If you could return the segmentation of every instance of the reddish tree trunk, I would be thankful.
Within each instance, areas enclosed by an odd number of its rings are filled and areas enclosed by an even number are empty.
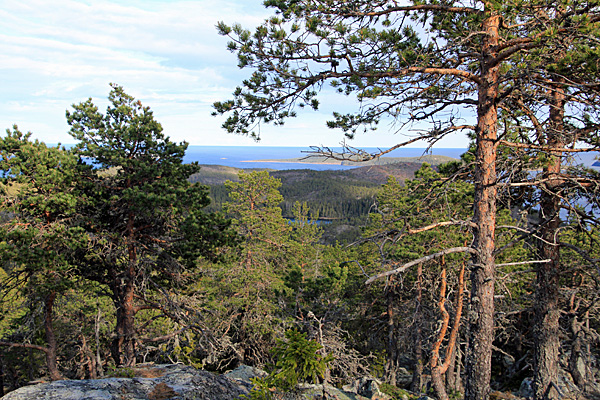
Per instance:
[[[443,377],[444,372],[442,367],[440,365],[440,359],[439,352],[447,330],[449,322],[449,315],[445,308],[445,301],[447,281],[446,278],[446,269],[444,265],[441,276],[442,279],[440,293],[440,297],[438,305],[440,312],[442,315],[442,325],[438,334],[438,339],[434,344],[432,350],[432,355],[430,363],[431,365],[431,377],[436,395],[439,400],[448,400],[448,396],[446,391],[445,384]]]
[[[478,253],[473,256],[473,264],[471,274],[471,295],[468,336],[469,344],[466,356],[466,365],[465,400],[487,400],[490,390],[492,345],[494,337],[494,300],[495,266],[494,251],[495,247],[496,205],[497,186],[496,182],[497,119],[498,75],[498,66],[495,60],[499,38],[500,17],[495,14],[487,16],[483,24],[484,37],[481,71],[481,81],[478,88],[478,121],[476,129],[477,146],[476,153],[474,207],[474,240],[473,247]]]
[[[442,362],[440,358],[440,349],[445,337],[449,324],[449,314],[445,307],[446,285],[447,287],[446,272],[446,267],[442,271],[442,281],[440,291],[440,299],[438,303],[439,310],[442,315],[442,326],[438,335],[438,339],[434,344],[432,351],[431,366],[431,374],[432,380],[436,394],[439,400],[448,400],[448,396],[444,379],[444,375],[453,364],[455,357],[455,347],[458,336],[462,314],[464,290],[464,277],[465,267],[463,263],[459,276],[459,286],[457,294],[455,319],[451,330],[445,354],[445,360]]]
[[[129,366],[135,365],[135,323],[134,288],[130,274],[127,272],[127,277],[123,278],[123,282],[117,278],[112,289],[114,295],[113,300],[116,310],[116,316],[115,337],[111,344],[111,353],[116,365]]]

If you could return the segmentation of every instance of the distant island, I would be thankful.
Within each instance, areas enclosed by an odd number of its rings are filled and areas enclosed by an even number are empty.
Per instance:
[[[380,157],[365,161],[341,161],[325,156],[310,155],[305,157],[288,159],[276,159],[254,160],[244,160],[240,162],[269,163],[288,163],[311,164],[343,165],[346,166],[357,166],[384,165],[400,163],[427,163],[435,166],[452,161],[456,161],[456,159],[448,156],[438,155],[425,155],[417,157]]]

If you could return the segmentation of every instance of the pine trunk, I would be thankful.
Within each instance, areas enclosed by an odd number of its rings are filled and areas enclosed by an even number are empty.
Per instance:
[[[116,308],[116,326],[115,330],[116,336],[112,343],[111,348],[112,355],[117,365],[132,366],[136,364],[135,353],[135,338],[136,334],[135,325],[135,306],[134,302],[136,271],[137,255],[135,244],[135,233],[134,224],[135,216],[131,211],[128,216],[127,231],[128,242],[127,246],[128,258],[128,266],[122,277],[118,276],[115,271],[113,282],[113,288],[114,300]]]
[[[474,221],[475,225],[473,246],[478,252],[473,258],[473,264],[471,274],[471,295],[468,337],[469,343],[465,369],[466,375],[465,400],[484,400],[488,398],[490,391],[492,345],[494,337],[494,300],[495,266],[494,251],[495,247],[496,203],[497,188],[496,183],[497,115],[498,79],[498,65],[495,59],[499,37],[500,16],[491,13],[483,23],[484,39],[479,89],[478,110],[476,164],[475,170]]]
[[[421,308],[422,300],[422,265],[420,262],[417,267],[417,294],[415,302],[415,320],[414,347],[415,351],[414,356],[414,364],[412,381],[411,386],[411,391],[418,393],[420,394],[423,383],[423,358],[422,345],[423,347],[422,338],[422,312]]]
[[[552,384],[558,384],[559,328],[559,280],[560,258],[558,239],[558,232],[560,225],[560,199],[557,191],[560,190],[561,154],[552,154],[549,163],[543,170],[542,178],[545,182],[541,188],[540,223],[542,227],[541,238],[538,242],[538,251],[542,260],[548,261],[536,264],[536,282],[534,304],[534,400],[559,398],[558,392],[554,389]],[[550,90],[550,126],[547,133],[547,145],[551,147],[561,147],[565,145],[563,137],[563,125],[565,98],[564,92],[559,81]]]
[[[134,295],[133,285],[128,278],[128,282],[117,282],[118,287],[112,287],[114,295],[113,300],[116,310],[116,317],[115,336],[111,344],[111,354],[116,364],[120,366],[130,366],[135,365],[135,327],[134,320],[135,311],[133,299]]]
[[[57,341],[53,326],[53,308],[56,297],[56,292],[52,291],[46,298],[44,304],[44,322],[46,341],[47,342],[46,361],[47,366],[50,377],[52,381],[64,379],[63,378],[58,369],[57,362]]]

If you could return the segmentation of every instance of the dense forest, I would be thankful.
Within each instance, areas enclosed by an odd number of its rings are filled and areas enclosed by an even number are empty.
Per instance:
[[[585,269],[592,272],[580,282],[597,279],[597,258],[594,234],[597,225],[598,173],[573,166],[572,154],[599,150],[598,38],[600,13],[598,1],[574,0],[373,1],[285,1],[266,1],[274,15],[250,31],[237,24],[219,23],[217,29],[229,39],[227,48],[238,57],[238,66],[251,72],[251,78],[243,80],[228,99],[214,103],[215,115],[225,115],[224,130],[260,139],[262,124],[283,125],[288,119],[310,110],[319,110],[335,94],[353,97],[357,102],[335,110],[326,126],[342,130],[349,139],[388,124],[392,132],[408,133],[393,146],[370,153],[348,146],[340,155],[323,146],[320,154],[342,161],[375,159],[397,148],[417,142],[433,145],[459,134],[472,139],[472,148],[460,164],[441,169],[451,184],[472,183],[472,202],[463,215],[458,198],[430,213],[420,204],[413,205],[421,214],[396,217],[380,235],[379,252],[386,270],[367,280],[371,283],[403,278],[414,269],[424,269],[424,263],[434,260],[441,264],[439,272],[438,333],[427,365],[437,398],[448,399],[453,386],[445,381],[452,373],[454,346],[459,342],[449,309],[448,260],[465,254],[465,273],[468,277],[468,300],[457,295],[455,315],[462,315],[461,300],[467,301],[463,379],[465,400],[488,399],[497,381],[498,334],[503,331],[499,315],[525,315],[512,309],[503,314],[503,290],[509,289],[509,298],[516,299],[504,277],[528,276],[525,272],[502,271],[502,267],[529,267],[534,275],[530,321],[531,359],[523,368],[531,370],[533,399],[562,399],[566,349],[564,345],[565,292],[576,293],[569,312],[593,308],[594,300],[576,302],[580,292],[567,282]],[[389,244],[428,234],[443,232],[445,241],[431,240],[431,245],[410,254],[410,260],[389,258]],[[568,364],[573,366],[580,350],[578,339],[571,337],[572,348]],[[591,373],[572,372],[579,385],[588,385]],[[577,317],[572,330],[583,334],[581,316]],[[462,272],[453,288],[462,294]],[[462,240],[453,240],[456,229]],[[462,263],[451,262],[461,271]]]
[[[225,371],[242,364],[276,369],[263,385],[290,390],[290,380],[276,367],[290,354],[288,346],[301,346],[314,361],[303,379],[343,384],[369,374],[388,383],[383,389],[396,396],[463,392],[467,326],[464,321],[474,300],[468,293],[470,223],[462,223],[472,211],[475,192],[470,170],[460,170],[473,156],[438,166],[407,164],[360,168],[348,171],[247,171],[207,166],[204,174],[198,165],[181,163],[187,145],[171,143],[149,110],[114,84],[106,114],[101,114],[90,100],[73,106],[67,115],[76,147],[49,147],[14,127],[0,140],[3,198],[1,233],[1,390],[11,390],[36,379],[99,378],[143,362],[181,362],[213,371]],[[523,235],[543,221],[535,191],[517,186],[499,196],[498,225],[516,227],[498,232],[498,247],[506,249],[496,260],[497,282],[492,386],[499,391],[515,391],[532,376],[534,343],[531,328],[535,313],[535,272],[528,261],[538,253],[535,241]],[[596,262],[599,247],[597,226],[566,218],[561,225],[560,327],[560,375],[589,396],[598,392],[599,295]],[[325,227],[314,222],[320,213],[356,225],[357,235],[350,246],[323,238]],[[209,187],[194,182],[206,179],[226,193],[217,199],[219,213],[209,209]],[[590,207],[572,192],[582,211]],[[454,179],[457,169],[464,175]]]
[[[0,391],[11,390],[36,379],[91,378],[121,374],[141,362],[181,363],[220,372],[245,364],[267,369],[269,376],[257,381],[251,399],[281,398],[301,381],[326,382],[340,386],[366,374],[381,379],[383,391],[396,398],[416,398],[425,393],[442,400],[509,398],[514,394],[535,399],[600,398],[600,319],[599,172],[574,163],[573,154],[600,150],[600,120],[598,75],[600,7],[597,1],[373,1],[267,0],[276,13],[252,32],[237,25],[217,24],[242,68],[250,68],[253,74],[234,91],[232,99],[214,103],[215,115],[226,114],[224,129],[259,139],[261,123],[282,124],[300,109],[318,109],[323,88],[330,84],[342,96],[355,95],[359,105],[354,112],[335,112],[328,126],[341,129],[350,138],[390,120],[398,127],[418,126],[414,138],[371,154],[349,146],[339,153],[320,147],[321,156],[341,161],[377,159],[395,148],[421,140],[432,146],[451,133],[467,134],[472,143],[461,159],[440,165],[373,166],[347,173],[300,171],[219,171],[181,162],[188,144],[171,142],[150,109],[113,83],[105,114],[90,100],[73,105],[66,113],[74,148],[50,147],[13,127],[0,141],[2,212],[0,223]],[[353,227],[352,231],[336,228],[336,223]]]
[[[321,241],[326,244],[349,243],[359,239],[361,232],[360,227],[365,225],[369,214],[373,209],[377,192],[391,175],[402,181],[413,176],[424,162],[403,162],[374,167],[359,167],[349,170],[318,171],[306,169],[277,171],[268,169],[270,175],[282,181],[279,190],[284,199],[280,205],[284,218],[294,219],[294,206],[297,202],[305,203],[310,211],[310,219],[319,222],[323,230]],[[220,211],[229,198],[225,184],[226,180],[237,181],[240,170],[228,167],[209,165],[202,165],[201,170],[190,178],[191,182],[208,185],[211,203],[206,209],[210,211]]]

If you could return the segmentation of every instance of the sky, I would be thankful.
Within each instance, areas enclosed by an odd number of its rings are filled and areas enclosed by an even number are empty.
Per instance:
[[[118,83],[128,93],[153,110],[155,118],[162,124],[166,135],[176,142],[185,140],[192,145],[255,146],[338,146],[344,139],[342,131],[329,129],[324,125],[334,110],[353,102],[347,98],[325,97],[321,111],[300,111],[298,117],[290,120],[282,127],[264,126],[261,131],[261,140],[258,144],[251,138],[227,133],[220,127],[225,117],[211,117],[213,102],[231,99],[231,93],[251,71],[238,69],[235,55],[226,50],[227,38],[218,35],[215,26],[219,20],[228,24],[239,23],[246,28],[256,27],[274,11],[262,7],[262,0],[204,0],[190,1],[168,0],[15,0],[0,0],[0,129],[5,130],[17,124],[20,130],[33,132],[33,137],[49,143],[73,143],[64,112],[73,105],[91,98],[103,113],[106,109],[110,83]],[[415,135],[415,131],[396,132],[397,127],[383,123],[376,132],[361,134],[347,144],[357,147],[390,147]],[[439,143],[438,147],[467,147],[466,138],[454,137]],[[424,147],[421,142],[412,147]]]

